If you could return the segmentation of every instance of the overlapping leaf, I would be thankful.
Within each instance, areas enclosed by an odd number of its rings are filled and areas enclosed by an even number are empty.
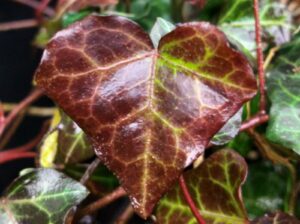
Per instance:
[[[53,167],[55,163],[55,165],[62,165],[75,163],[84,161],[94,156],[94,152],[91,145],[83,131],[79,128],[77,124],[75,123],[67,116],[64,113],[57,111],[53,119],[51,126],[51,130],[54,130],[46,138],[41,146],[39,163],[44,167]]]
[[[256,91],[256,83],[249,65],[245,58],[238,52],[230,48],[223,33],[209,23],[190,23],[180,25],[160,40],[158,49],[154,49],[149,36],[138,25],[124,18],[112,16],[104,17],[91,16],[58,33],[48,45],[36,75],[36,83],[82,128],[91,139],[99,157],[119,178],[123,186],[129,194],[133,205],[138,213],[144,218],[148,216],[163,193],[174,184],[184,168],[193,162],[204,150],[210,139],[241,106],[244,102],[252,97]]]
[[[88,192],[84,186],[61,173],[51,169],[38,169],[28,172],[20,177],[11,184],[5,193],[3,198],[0,199],[0,223],[3,224],[28,223],[59,224],[63,223],[64,217],[70,208],[82,201],[87,196]]]
[[[207,159],[196,169],[186,172],[184,175],[186,181],[191,195],[199,211],[207,224],[244,224],[247,220],[247,216],[241,197],[241,186],[244,182],[247,174],[247,164],[241,156],[235,152],[230,150],[222,150],[215,153]],[[191,212],[179,187],[177,186],[167,194],[160,202],[157,211],[157,215],[158,223],[163,224],[183,224],[181,223],[197,224],[196,220]]]
[[[253,221],[251,221],[251,224],[300,224],[300,221],[294,217],[284,213],[280,212],[275,212],[277,213],[273,213],[267,214],[264,216],[260,218],[258,218]]]

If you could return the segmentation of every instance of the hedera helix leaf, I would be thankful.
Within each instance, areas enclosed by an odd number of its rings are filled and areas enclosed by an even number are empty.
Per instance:
[[[68,28],[57,33],[47,46],[35,78],[37,83],[85,132],[90,138],[98,156],[118,177],[122,185],[129,195],[136,212],[142,217],[146,218],[162,195],[174,184],[184,168],[190,165],[204,150],[210,139],[240,107],[256,93],[256,81],[245,57],[235,50],[230,48],[223,33],[209,23],[199,22],[178,25],[175,29],[160,40],[158,50],[154,48],[149,36],[136,24],[122,17],[110,16],[104,17],[90,16],[85,19],[72,25]]]
[[[290,184],[290,175],[288,171],[285,167],[278,165],[274,165],[270,162],[264,161],[262,162],[257,162],[249,164],[249,170],[247,180],[243,187],[243,197],[248,214],[250,219],[262,216],[263,215],[268,212],[275,212],[279,210],[284,211],[285,207],[285,204],[288,204],[289,197],[288,196],[290,192],[288,189]]]
[[[262,217],[256,219],[250,222],[250,224],[300,224],[300,221],[294,217],[285,213],[281,212],[275,212],[277,213],[273,213],[267,214]]]
[[[247,214],[241,198],[241,186],[245,181],[247,174],[247,165],[244,159],[237,153],[231,150],[220,150],[212,155],[207,159],[197,168],[186,172],[184,176],[186,182],[190,193],[199,211],[206,222],[206,224],[242,224],[247,223]],[[159,224],[180,224],[184,223],[193,224],[197,223],[178,185],[175,186],[160,202],[158,207],[156,216]]]
[[[70,119],[67,115],[60,111],[56,111],[51,124],[50,130],[54,130],[48,135],[41,146],[40,152],[40,156],[39,160],[42,167],[52,167],[56,165],[63,165],[81,162],[90,158],[94,156],[94,152],[91,145],[83,131],[79,128],[77,124]]]
[[[4,194],[3,198],[0,199],[0,223],[3,224],[29,223],[58,224],[62,224],[65,216],[69,209],[83,200],[88,194],[88,192],[86,188],[78,182],[55,170],[49,169],[36,169],[21,176],[14,181],[8,188]]]
[[[220,16],[218,23],[223,32],[228,36],[229,40],[238,46],[240,50],[246,54],[248,58],[253,59],[255,58],[256,51],[254,18],[253,13],[253,0],[231,0],[224,3],[223,12]],[[292,22],[292,16],[286,5],[270,0],[262,0],[260,3],[260,22],[263,29],[263,47],[267,47],[273,44],[279,45],[289,41],[293,30],[295,29]]]

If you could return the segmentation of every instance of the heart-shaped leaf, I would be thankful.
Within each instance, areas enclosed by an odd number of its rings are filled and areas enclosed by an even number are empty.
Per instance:
[[[196,169],[188,171],[183,175],[185,179],[191,195],[200,213],[205,220],[207,224],[242,224],[247,223],[247,214],[241,198],[241,186],[245,181],[247,173],[247,165],[242,156],[231,150],[222,150],[215,153],[207,159]],[[178,185],[174,189],[167,194],[160,202],[157,211],[157,215],[158,223],[163,224],[172,224],[197,223]]]
[[[122,185],[129,194],[135,210],[144,218],[148,216],[159,199],[176,181],[183,169],[189,165],[202,153],[210,139],[242,105],[246,101],[256,94],[256,81],[247,60],[238,52],[230,48],[223,33],[213,26],[204,22],[182,24],[162,38],[159,43],[158,50],[154,48],[148,35],[136,24],[122,17],[110,16],[106,17],[90,16],[85,19],[56,34],[47,47],[36,75],[36,82],[86,133],[91,139],[99,158],[118,176]]]
[[[30,171],[16,179],[8,188],[4,194],[4,197],[0,199],[0,224],[30,223],[53,224],[62,224],[65,216],[69,209],[83,200],[88,194],[88,192],[86,188],[78,182],[68,177],[63,174],[51,169],[38,169]]]
[[[275,212],[277,213],[273,213],[267,214],[264,216],[260,218],[254,219],[256,220],[251,221],[251,224],[300,224],[300,221],[294,217],[282,212]]]

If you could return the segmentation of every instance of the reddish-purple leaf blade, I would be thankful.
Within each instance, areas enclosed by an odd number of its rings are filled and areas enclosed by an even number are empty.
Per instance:
[[[248,223],[247,215],[241,196],[241,186],[245,181],[247,174],[247,165],[244,159],[237,153],[231,150],[222,150],[215,153],[207,159],[197,168],[186,172],[184,175],[185,180],[190,193],[200,213],[207,224],[241,224]],[[159,224],[168,224],[197,223],[187,203],[181,190],[177,184],[160,202],[158,207],[156,216]]]
[[[275,212],[277,213],[273,213],[267,214],[262,217],[256,219],[252,221],[251,220],[251,224],[300,224],[300,221],[294,217],[282,212]]]
[[[112,16],[104,17],[90,16],[83,20],[58,33],[48,44],[36,76],[36,82],[84,130],[91,139],[99,157],[119,178],[123,186],[127,191],[137,212],[144,218],[150,214],[155,204],[171,185],[175,183],[182,170],[201,154],[209,140],[242,105],[256,93],[256,83],[249,64],[241,54],[230,48],[223,33],[209,23],[191,23],[181,25],[161,39],[158,50],[154,49],[148,35],[136,24],[124,18]]]

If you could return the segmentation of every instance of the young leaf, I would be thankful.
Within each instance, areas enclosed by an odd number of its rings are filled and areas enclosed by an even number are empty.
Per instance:
[[[238,52],[230,48],[223,33],[210,24],[197,22],[180,25],[161,39],[157,51],[153,46],[149,37],[138,25],[124,18],[113,16],[102,17],[90,16],[83,20],[58,33],[47,46],[35,78],[37,83],[85,132],[90,138],[99,157],[119,178],[123,187],[129,194],[136,211],[144,218],[148,216],[159,199],[176,181],[183,169],[192,163],[204,150],[211,138],[242,105],[246,101],[256,94],[256,81],[247,60]]]
[[[267,130],[266,135],[269,140],[284,146],[291,149],[300,155],[300,134],[299,130],[300,124],[300,116],[299,118],[300,110],[300,71],[298,74],[290,75],[285,75],[281,73],[277,73],[273,75],[269,78],[267,83],[268,89],[268,95],[272,103],[270,114],[270,118]]]
[[[163,36],[170,32],[174,29],[175,29],[175,25],[174,25],[166,20],[165,20],[162,18],[157,18],[157,19],[153,27],[152,28],[150,33],[150,37],[152,41],[155,48],[157,48],[160,40]]]
[[[222,150],[215,153],[207,159],[196,169],[188,171],[184,174],[190,193],[200,213],[205,220],[207,224],[243,224],[247,222],[247,214],[241,198],[241,186],[245,181],[247,173],[247,165],[242,156],[231,150]],[[196,223],[196,220],[192,214],[178,185],[173,189],[160,201],[157,211],[157,215],[158,223],[165,224],[169,224]]]
[[[7,224],[24,223],[63,224],[64,217],[71,207],[79,203],[88,195],[88,191],[84,186],[63,174],[51,169],[37,169],[24,175],[23,175],[18,178],[9,186],[0,202],[0,223]]]
[[[300,224],[300,221],[294,217],[282,212],[275,212],[277,213],[273,213],[267,214],[260,218],[258,218],[250,222],[250,224]]]
[[[79,128],[77,124],[74,122],[66,115],[62,112],[58,112],[54,117],[51,129],[58,128],[47,136],[41,147],[40,156],[40,162],[43,167],[51,167],[55,164],[63,165],[68,164],[74,163],[81,162],[90,158],[94,156],[94,152],[92,147],[83,131]]]

